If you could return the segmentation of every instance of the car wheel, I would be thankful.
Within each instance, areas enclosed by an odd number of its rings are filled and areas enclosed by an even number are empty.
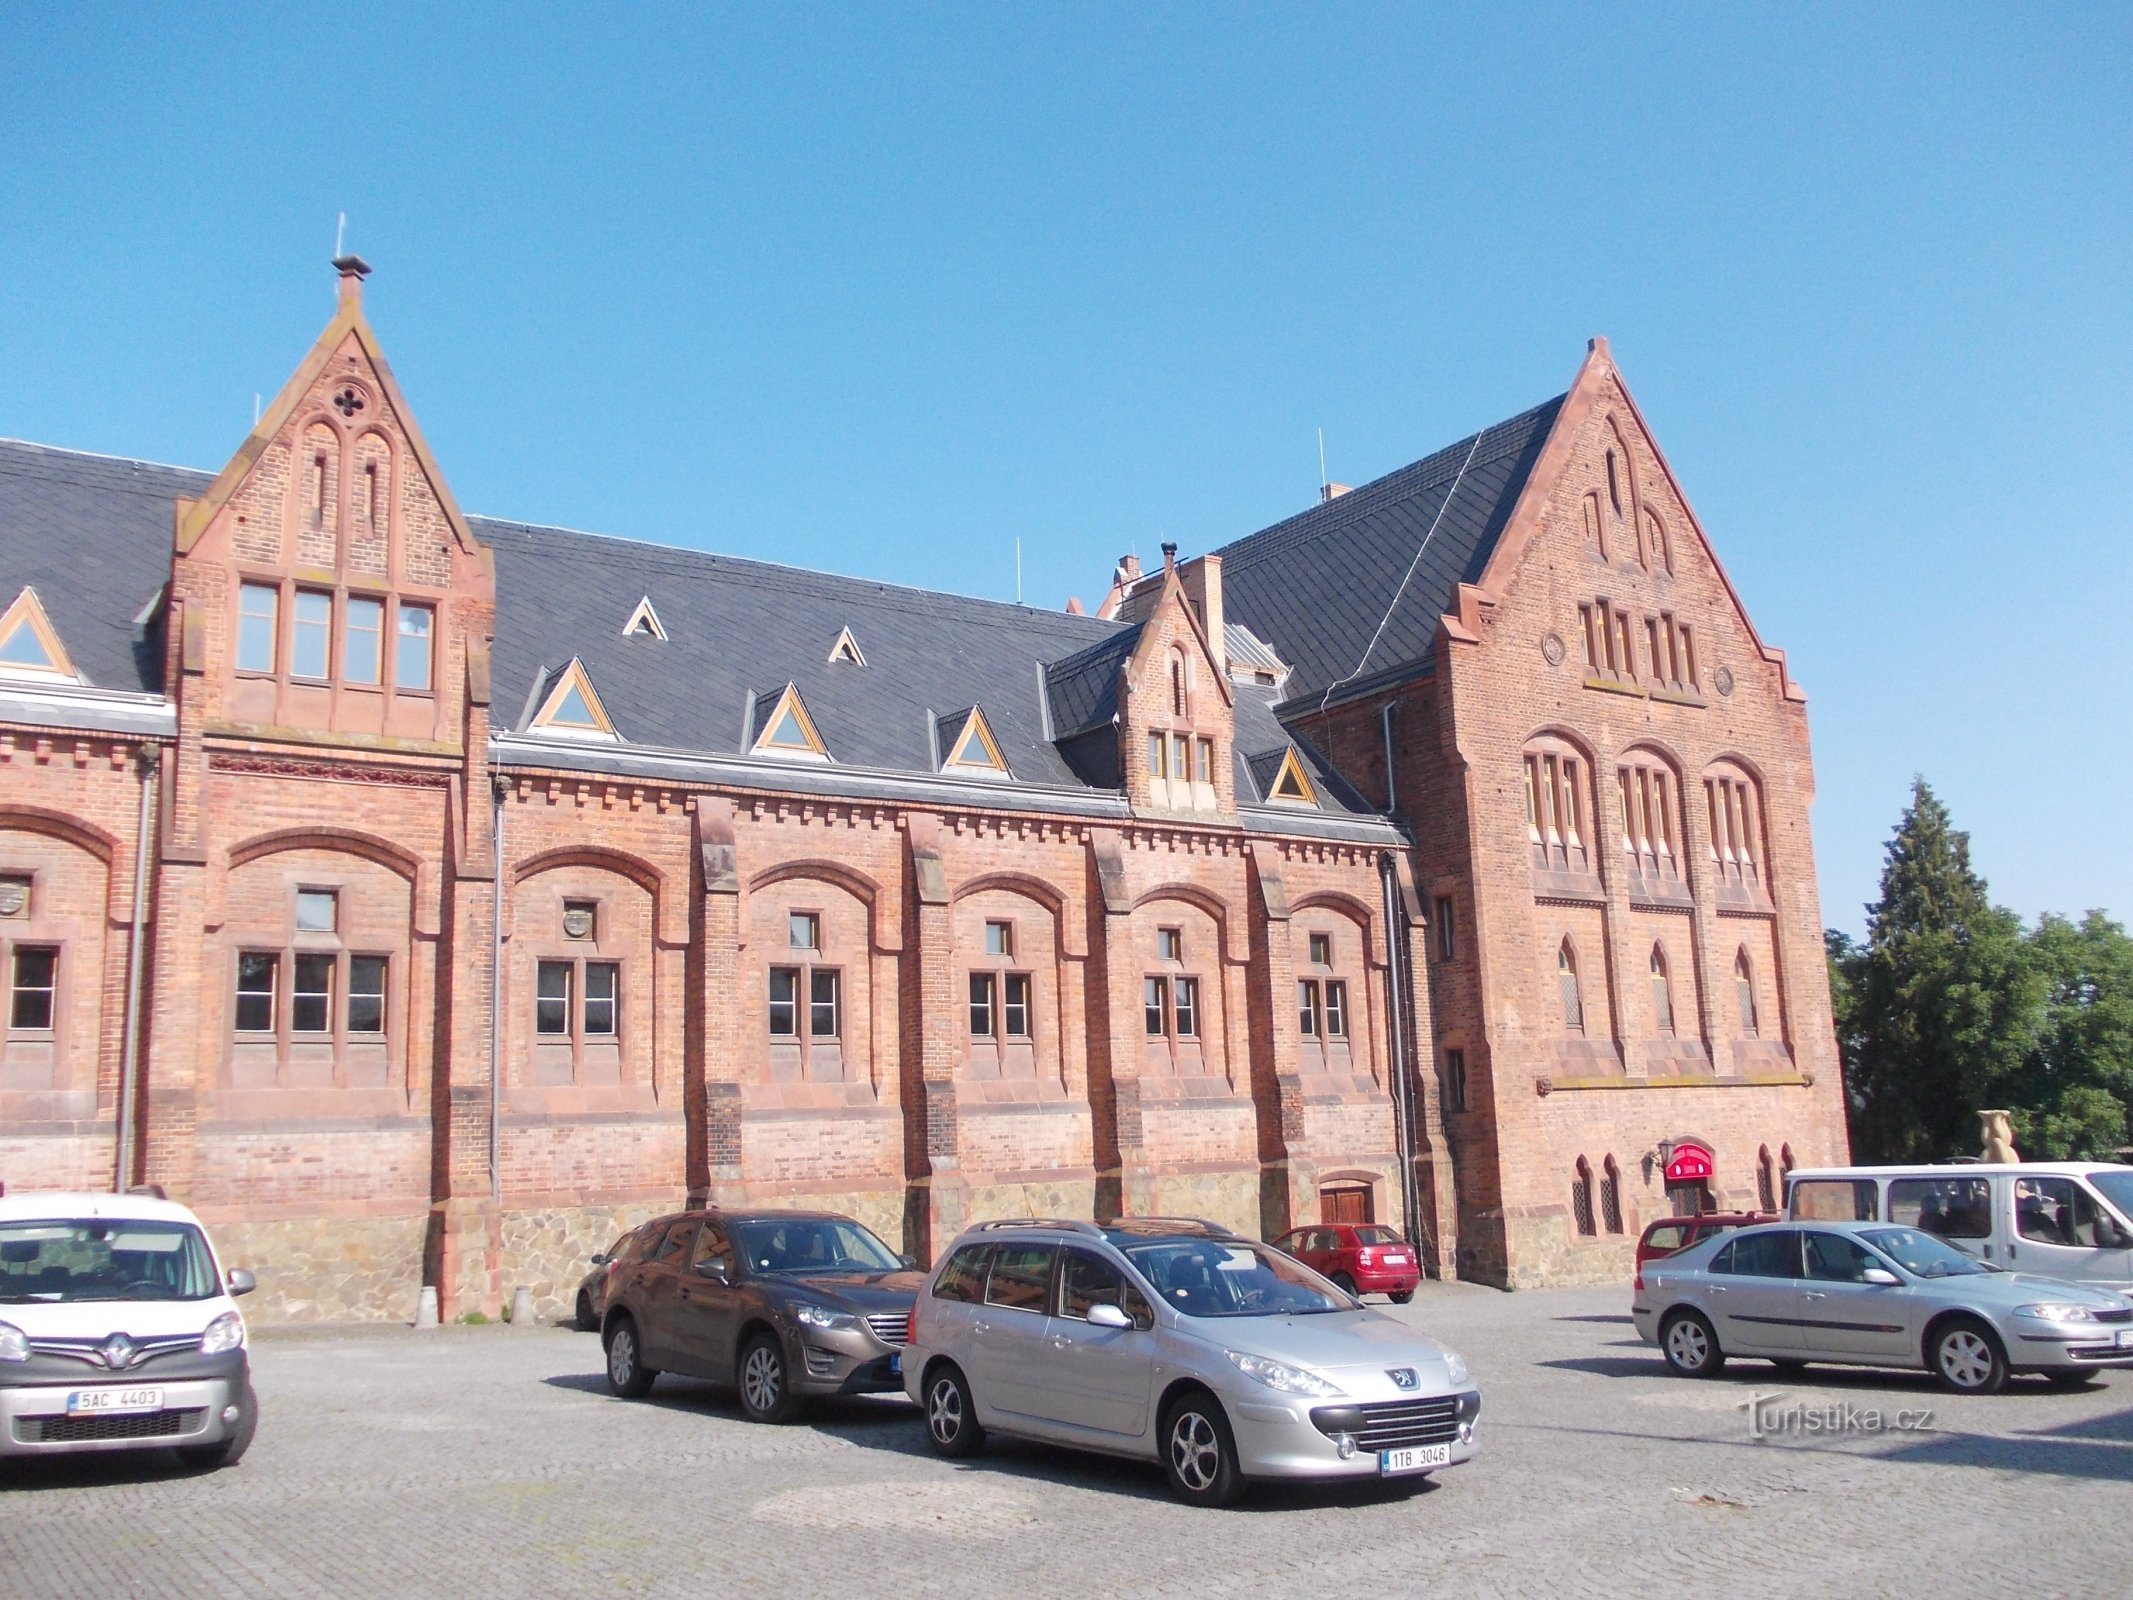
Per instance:
[[[236,1465],[247,1451],[256,1432],[258,1413],[256,1398],[248,1392],[241,1401],[241,1415],[233,1431],[222,1440],[209,1444],[179,1447],[176,1453],[182,1465],[197,1470],[213,1470]]]
[[[643,1364],[638,1331],[632,1319],[624,1315],[614,1323],[607,1337],[607,1380],[612,1393],[622,1398],[640,1398],[649,1391],[658,1373]]]
[[[930,1376],[926,1386],[924,1403],[928,1437],[936,1453],[951,1460],[968,1457],[982,1446],[986,1434],[977,1419],[968,1385],[962,1373],[952,1363],[942,1363]]]
[[[1391,1291],[1390,1298],[1393,1303],[1403,1305],[1411,1302],[1414,1296],[1415,1290]]]
[[[1356,1296],[1358,1292],[1355,1280],[1348,1273],[1342,1272],[1333,1274],[1331,1280],[1335,1286],[1350,1296]]]
[[[1165,1470],[1174,1491],[1189,1504],[1221,1507],[1235,1501],[1244,1486],[1232,1433],[1220,1405],[1206,1391],[1190,1391],[1170,1405],[1161,1429]]]
[[[1709,1321],[1700,1313],[1693,1310],[1683,1310],[1670,1315],[1662,1325],[1660,1335],[1661,1347],[1668,1365],[1680,1375],[1701,1378],[1715,1376],[1724,1366],[1725,1358]]]
[[[577,1297],[575,1326],[580,1331],[594,1331],[598,1325],[589,1294],[581,1290]]]
[[[798,1408],[797,1397],[792,1393],[784,1351],[778,1339],[766,1333],[758,1333],[744,1345],[737,1368],[739,1397],[744,1414],[752,1421],[769,1424],[782,1424],[792,1419]]]
[[[1944,1386],[1964,1394],[1994,1394],[2004,1387],[2008,1375],[2006,1359],[1996,1338],[1985,1325],[1970,1318],[1956,1318],[1944,1324],[1934,1333],[1929,1348],[1929,1364]]]

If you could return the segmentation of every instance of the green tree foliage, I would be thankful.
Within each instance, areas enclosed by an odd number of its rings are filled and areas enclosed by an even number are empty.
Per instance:
[[[2128,1141],[2127,1107],[2133,1104],[2133,943],[2122,928],[2093,912],[2078,925],[2048,915],[2028,934],[2013,912],[1993,905],[1970,861],[1969,840],[1921,778],[1889,844],[1878,903],[1869,906],[1867,939],[1860,944],[1833,930],[1826,936],[1837,1034],[1845,1069],[1855,1156],[1869,1162],[1941,1159],[1978,1150],[1980,1108],[2010,1108],[2018,1148],[2033,1159],[2104,1155]]]

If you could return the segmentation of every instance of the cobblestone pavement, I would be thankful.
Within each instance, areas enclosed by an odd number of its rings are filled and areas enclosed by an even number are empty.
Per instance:
[[[2133,1373],[2066,1395],[2025,1380],[1995,1399],[1954,1399],[1917,1376],[1817,1370],[1785,1383],[1764,1363],[1739,1362],[1714,1383],[1670,1378],[1627,1323],[1624,1291],[1499,1292],[1433,1285],[1396,1313],[1464,1350],[1485,1390],[1481,1457],[1429,1486],[1259,1491],[1235,1512],[1194,1511],[1171,1502],[1156,1470],[995,1441],[974,1463],[950,1465],[929,1456],[914,1411],[893,1399],[841,1403],[787,1429],[750,1426],[718,1390],[665,1378],[644,1403],[607,1397],[595,1338],[555,1328],[265,1335],[255,1353],[265,1418],[254,1449],[237,1469],[191,1476],[153,1456],[17,1466],[0,1474],[0,1593],[10,1596],[481,1597],[631,1595],[1068,1597],[1299,1593],[1364,1583],[1388,1593],[1900,1596],[1931,1593],[2100,1594],[2126,1584],[2133,1461]],[[1933,1411],[1932,1431],[1751,1439],[1744,1403],[1777,1393],[1813,1406]]]

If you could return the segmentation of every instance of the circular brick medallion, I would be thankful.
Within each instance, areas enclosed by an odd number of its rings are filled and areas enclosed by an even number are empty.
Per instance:
[[[1552,631],[1545,635],[1541,645],[1542,654],[1550,666],[1559,666],[1565,658],[1567,652],[1564,640],[1556,633]]]
[[[1734,688],[1734,678],[1728,666],[1720,665],[1714,675],[1714,684],[1721,696],[1730,696]]]

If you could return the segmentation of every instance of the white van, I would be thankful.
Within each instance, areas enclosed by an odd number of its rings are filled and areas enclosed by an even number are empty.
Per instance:
[[[1806,1220],[1879,1220],[1920,1228],[1983,1260],[2020,1272],[2133,1291],[2133,1167],[2089,1162],[2026,1162],[2014,1164],[1959,1163],[1912,1166],[1861,1166],[1793,1171],[1786,1179],[1787,1215]]]
[[[144,1195],[42,1192],[0,1195],[0,1458],[173,1446],[188,1465],[211,1468],[235,1463],[248,1447],[256,1427],[257,1405],[250,1379],[246,1327],[233,1299],[255,1287],[251,1274],[238,1269],[225,1276],[198,1218],[182,1205]]]

